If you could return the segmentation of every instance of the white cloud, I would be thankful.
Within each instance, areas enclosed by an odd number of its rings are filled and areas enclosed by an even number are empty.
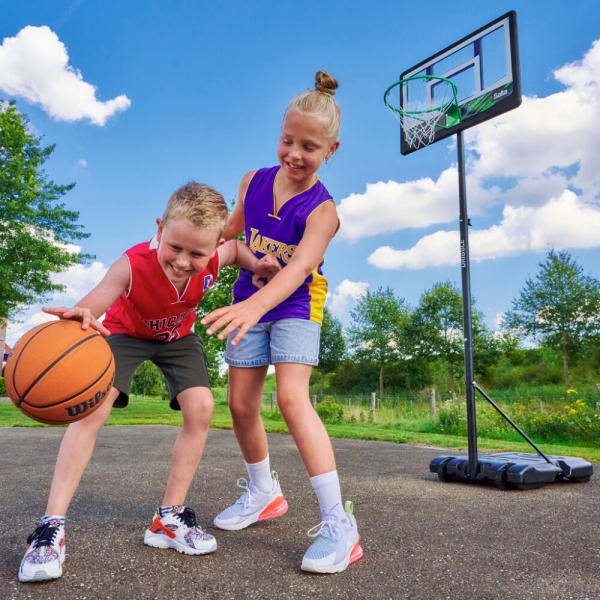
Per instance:
[[[84,81],[81,72],[69,65],[69,57],[65,46],[54,32],[46,26],[38,27],[26,26],[15,37],[5,38],[0,48],[0,90],[9,95],[22,98],[30,103],[40,105],[54,120],[73,121],[88,119],[95,125],[103,126],[109,117],[130,107],[131,102],[124,94],[104,103],[96,98],[96,87]]]
[[[477,261],[514,255],[528,251],[545,252],[551,247],[558,250],[568,248],[592,248],[600,246],[600,208],[596,205],[585,202],[571,191],[565,190],[559,198],[552,199],[546,205],[535,207],[504,207],[502,222],[485,230],[475,230],[469,233],[470,259]],[[460,263],[459,231],[439,231],[422,238],[411,248],[406,250],[396,250],[388,246],[379,248],[369,256],[368,262],[380,269],[409,269],[414,270],[429,267],[451,266]]]
[[[86,167],[87,165],[87,161],[84,159],[80,159],[79,158],[78,163],[81,167]]]
[[[336,316],[342,315],[345,311],[350,300],[357,300],[366,295],[369,287],[369,283],[359,282],[353,282],[346,279],[337,286],[332,294],[328,294],[328,300],[331,301],[328,307],[332,314]]]
[[[596,158],[600,153],[600,40],[579,60],[554,71],[554,76],[566,89],[543,98],[525,97],[519,108],[467,130],[467,192],[471,217],[497,202],[504,206],[501,222],[487,229],[469,232],[471,256],[476,261],[518,254],[528,251],[545,251],[551,246],[558,249],[600,247],[600,174]],[[454,221],[458,218],[456,176],[453,169],[446,169],[435,184],[431,178],[403,183],[390,182],[368,185],[365,195],[354,194],[341,201],[340,210],[344,226],[339,234],[351,241],[360,238],[404,229]],[[369,256],[369,263],[383,269],[419,269],[424,267],[453,265],[459,263],[459,235],[457,231],[439,231],[423,237],[410,249],[379,248]]]
[[[52,275],[51,282],[66,285],[65,292],[54,294],[43,306],[72,306],[90,291],[104,276],[107,270],[106,266],[99,262],[93,262],[90,266],[75,265],[61,273]],[[7,343],[12,346],[25,332],[42,323],[56,318],[41,311],[42,304],[31,306],[19,319],[23,321],[19,323],[9,321],[7,329]],[[79,247],[73,246],[74,251],[79,251]]]
[[[77,301],[84,296],[99,283],[106,273],[107,268],[102,262],[93,262],[90,266],[80,265],[74,265],[62,273],[56,274],[51,277],[53,283],[61,284],[66,286],[66,291],[55,295],[53,300],[60,302],[71,300]]]
[[[427,178],[400,184],[393,181],[367,184],[365,194],[353,194],[342,200],[338,209],[341,225],[339,237],[353,242],[361,238],[411,227],[424,227],[434,222],[451,222],[456,218],[457,204],[457,173],[455,168],[450,168],[442,172],[437,181]]]

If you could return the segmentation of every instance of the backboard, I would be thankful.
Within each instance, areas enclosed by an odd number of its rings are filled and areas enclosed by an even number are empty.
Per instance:
[[[516,13],[511,11],[402,73],[401,81],[412,77],[419,77],[401,85],[399,89],[399,105],[405,111],[430,111],[446,101],[443,81],[435,78],[443,78],[455,84],[457,91],[457,99],[460,110],[460,122],[453,115],[453,120],[446,122],[449,117],[444,114],[440,115],[433,143],[520,106],[521,94]],[[405,138],[405,133],[401,130],[401,153],[404,155],[419,149],[427,144],[410,147]]]

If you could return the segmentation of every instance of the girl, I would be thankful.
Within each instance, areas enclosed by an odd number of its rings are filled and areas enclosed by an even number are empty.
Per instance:
[[[218,338],[229,336],[225,360],[229,366],[230,402],[234,431],[245,461],[250,481],[238,479],[238,486],[245,490],[237,502],[217,516],[214,524],[221,529],[240,530],[255,522],[284,514],[287,509],[276,474],[270,468],[267,439],[260,413],[263,387],[269,364],[274,364],[278,391],[278,405],[297,446],[316,493],[322,514],[322,521],[308,533],[316,539],[303,557],[302,570],[329,574],[341,571],[363,555],[351,501],[343,505],[332,446],[325,428],[310,403],[309,383],[312,367],[318,363],[320,329],[328,284],[321,271],[325,250],[339,226],[335,203],[315,173],[339,148],[340,109],[333,97],[338,82],[323,70],[316,74],[315,91],[307,90],[292,99],[285,112],[278,149],[278,166],[248,173],[240,184],[237,204],[229,218],[224,237],[230,240],[245,230],[246,242],[257,258],[270,254],[276,257],[283,268],[268,283],[242,268],[234,287],[234,304],[208,314],[202,322],[210,325],[207,334],[212,334],[224,326]]]

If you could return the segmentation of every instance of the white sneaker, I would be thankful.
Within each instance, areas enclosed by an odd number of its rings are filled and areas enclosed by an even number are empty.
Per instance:
[[[237,502],[220,513],[214,520],[214,524],[221,529],[230,530],[241,530],[256,522],[281,516],[287,511],[288,505],[282,494],[277,473],[272,470],[272,489],[270,493],[264,494],[259,492],[252,483],[243,478],[238,479],[237,484],[244,492]]]
[[[357,529],[356,521],[353,515],[353,502],[347,501],[345,505],[345,517],[341,518],[332,510],[323,512],[323,521],[308,531],[308,536],[318,538],[308,549],[303,558],[301,566],[301,570],[318,573],[336,573],[345,570],[349,564],[361,558],[363,554]]]
[[[59,578],[62,574],[62,565],[65,559],[65,520],[60,518],[46,521],[39,521],[35,530],[27,539],[28,544],[21,563],[18,575],[19,581],[24,582],[44,581]]]
[[[158,548],[170,548],[189,555],[200,555],[210,553],[216,550],[217,542],[213,536],[204,532],[198,524],[195,513],[191,508],[183,506],[175,506],[173,512],[160,518],[157,512],[149,529],[145,532],[144,541],[146,545]]]

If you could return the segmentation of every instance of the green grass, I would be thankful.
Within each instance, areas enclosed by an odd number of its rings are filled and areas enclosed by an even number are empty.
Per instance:
[[[413,430],[423,428],[423,424],[407,419],[401,423],[381,422],[356,422],[344,421],[337,423],[324,423],[330,436],[338,438],[372,440],[434,447],[443,449],[467,451],[467,437]],[[181,413],[170,410],[168,402],[157,398],[146,398],[132,397],[128,409],[114,409],[107,423],[108,426],[131,425],[159,425],[180,426],[182,422]],[[576,455],[592,462],[600,463],[600,448],[551,444],[537,444],[546,453],[552,455]],[[48,427],[25,416],[11,403],[0,403],[0,427]],[[514,451],[532,453],[533,449],[525,442],[478,438],[478,447],[480,452],[491,452]],[[217,399],[211,425],[215,428],[232,429],[232,424],[230,415],[223,392],[216,389],[215,394]],[[268,400],[264,405],[263,418],[267,432],[288,434],[288,430],[280,415],[271,410]]]

